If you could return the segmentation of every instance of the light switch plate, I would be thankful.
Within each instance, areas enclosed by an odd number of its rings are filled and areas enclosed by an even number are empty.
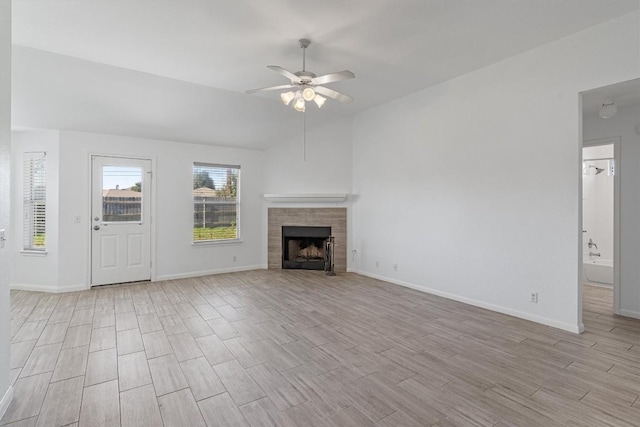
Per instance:
[[[6,230],[4,229],[0,229],[0,248],[4,248],[5,247],[6,235]]]

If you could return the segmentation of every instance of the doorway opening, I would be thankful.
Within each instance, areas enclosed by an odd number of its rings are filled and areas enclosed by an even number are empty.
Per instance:
[[[636,165],[640,160],[640,102],[640,78],[587,91],[581,94],[582,104],[582,124],[581,128],[582,144],[580,206],[580,278],[578,289],[579,319],[587,330],[609,328],[630,321],[615,315],[640,318],[640,300],[634,297],[640,290],[640,272],[637,268],[637,261],[640,257],[640,246],[637,242],[637,237],[640,232],[640,193],[638,189],[640,174]]]
[[[619,276],[616,269],[618,265],[619,241],[619,176],[618,172],[620,145],[620,138],[605,139],[584,141],[582,153],[582,262],[583,309],[592,315],[617,313],[618,308]]]

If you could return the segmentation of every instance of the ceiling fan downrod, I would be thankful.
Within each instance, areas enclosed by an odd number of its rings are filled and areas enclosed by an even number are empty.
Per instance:
[[[301,38],[303,39],[299,39],[299,41],[300,45],[303,50],[303,62],[302,71],[305,72],[306,70],[306,48],[310,45],[311,41],[309,39]]]

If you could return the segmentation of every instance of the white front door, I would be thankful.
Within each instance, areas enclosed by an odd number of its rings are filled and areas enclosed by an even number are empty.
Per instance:
[[[92,239],[92,260],[91,285],[99,285],[151,280],[150,238],[150,202],[151,164],[150,160],[110,157],[92,156],[92,213],[91,217]]]

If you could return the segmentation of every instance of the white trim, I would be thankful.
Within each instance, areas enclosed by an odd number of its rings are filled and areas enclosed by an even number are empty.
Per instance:
[[[151,156],[146,159],[150,161],[150,181],[149,179],[151,194],[150,233],[150,280],[155,282],[157,263],[156,257],[157,255],[157,197],[156,164],[157,161],[155,156]]]
[[[640,319],[640,312],[635,311],[631,310],[621,309],[619,311],[619,315],[620,315],[637,319]]]
[[[582,332],[585,327],[581,324],[574,325],[535,315],[506,307],[464,297],[424,286],[398,280],[362,271],[353,270],[358,274],[387,282],[393,284],[409,288],[463,303],[504,314],[523,319],[553,327],[577,334]]]
[[[13,386],[10,386],[0,401],[0,419],[3,417],[10,404],[13,399]]]
[[[42,257],[46,256],[48,252],[45,250],[39,251],[41,250],[31,250],[25,249],[18,252],[22,255],[27,256]]]
[[[235,272],[249,271],[254,270],[265,270],[269,268],[265,263],[261,265],[253,265],[237,267],[224,268],[184,273],[161,275],[156,276],[156,281],[170,280],[174,280],[204,276]]]
[[[208,246],[227,245],[239,244],[243,243],[243,239],[237,238],[235,239],[227,239],[213,240],[209,240],[193,241],[192,244],[193,247],[204,247]]]
[[[17,290],[30,291],[52,293],[62,293],[71,292],[82,291],[90,289],[89,285],[81,284],[73,285],[61,287],[59,286],[51,286],[45,285],[29,284],[13,283],[9,285],[11,290]]]
[[[277,203],[334,203],[346,201],[349,195],[345,193],[341,193],[337,194],[263,194],[266,201]]]

